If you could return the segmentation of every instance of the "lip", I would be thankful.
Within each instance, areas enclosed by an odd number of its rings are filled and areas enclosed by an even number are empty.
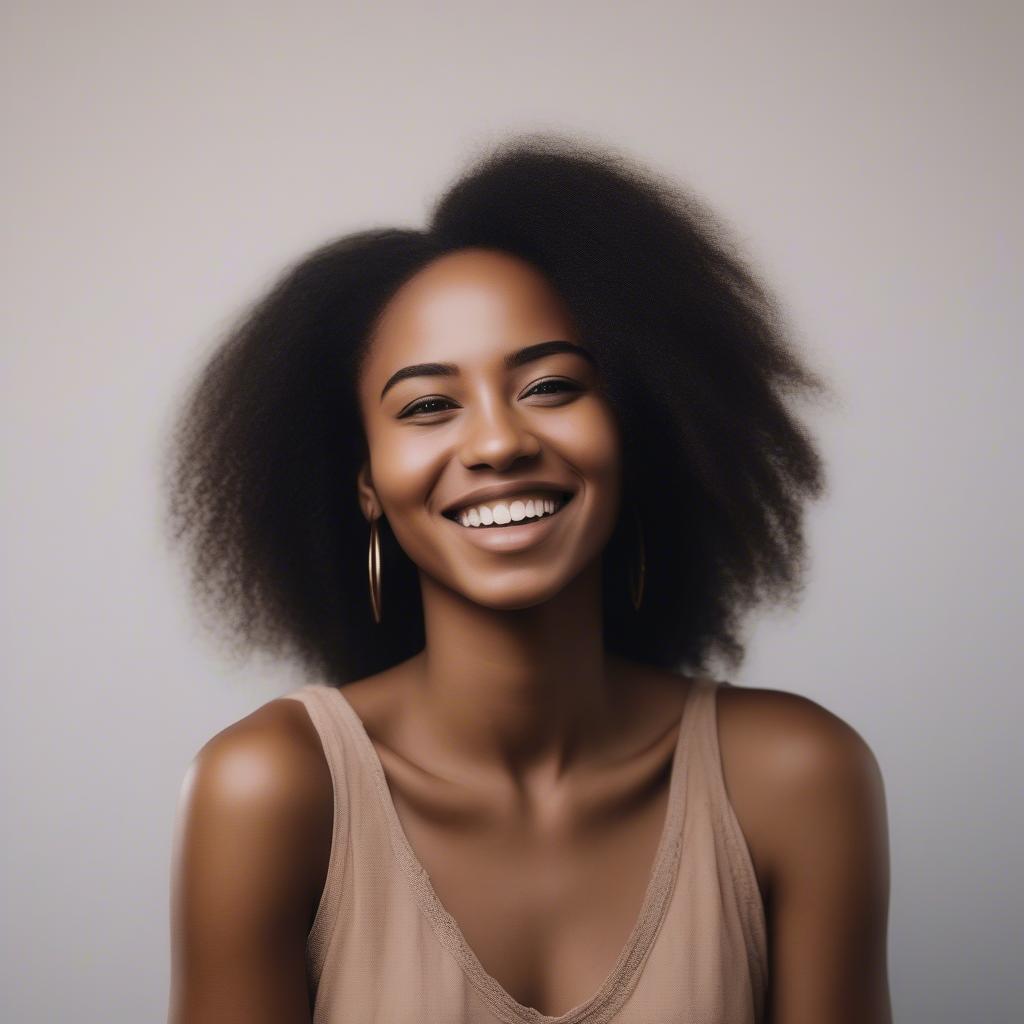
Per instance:
[[[575,493],[570,487],[554,482],[537,479],[528,479],[520,481],[511,482],[478,488],[469,492],[440,510],[442,515],[449,517],[456,511],[474,505],[535,492],[549,493],[553,495],[568,497]]]
[[[571,493],[556,513],[537,519],[500,527],[464,527],[458,522],[446,516],[441,516],[452,528],[459,531],[468,541],[485,550],[495,552],[516,552],[538,544],[558,528],[558,524],[564,517],[567,507],[573,504],[575,495]]]

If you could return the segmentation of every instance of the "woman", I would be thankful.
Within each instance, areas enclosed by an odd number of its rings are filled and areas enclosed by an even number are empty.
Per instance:
[[[794,594],[801,576],[803,502],[823,491],[823,463],[787,399],[828,389],[789,346],[776,305],[703,207],[674,185],[616,155],[543,135],[510,140],[473,165],[436,204],[427,230],[374,230],[348,236],[301,261],[236,327],[199,379],[175,435],[171,514],[176,536],[189,538],[197,594],[226,617],[236,642],[289,653],[308,669],[310,682],[227,727],[197,753],[183,784],[173,866],[171,1024],[341,1022],[752,1022],[807,1024],[890,1021],[886,960],[888,857],[883,785],[872,751],[852,728],[811,700],[779,690],[738,688],[706,674],[711,656],[740,663],[739,615],[758,601]]]

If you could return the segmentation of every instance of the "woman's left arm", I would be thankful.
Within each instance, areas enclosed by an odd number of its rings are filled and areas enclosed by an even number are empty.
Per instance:
[[[789,719],[793,728],[783,756],[775,760],[772,789],[771,912],[769,921],[770,977],[768,1019],[772,1024],[892,1024],[887,966],[887,928],[890,884],[887,812],[882,774],[870,748],[855,730],[813,702],[800,700],[801,708]]]

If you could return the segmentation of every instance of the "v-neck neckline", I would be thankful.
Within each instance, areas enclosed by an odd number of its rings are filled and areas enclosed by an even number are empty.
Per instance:
[[[519,1002],[486,970],[466,940],[460,926],[438,898],[428,874],[411,845],[395,806],[380,757],[359,715],[339,686],[327,687],[334,692],[371,773],[396,856],[410,884],[410,888],[444,948],[453,955],[466,976],[498,1017],[507,1024],[597,1024],[608,1020],[626,998],[663,922],[678,870],[683,813],[684,761],[689,749],[685,741],[698,691],[708,684],[702,676],[691,679],[683,707],[672,761],[666,814],[639,914],[621,953],[595,994],[560,1015],[549,1015]]]

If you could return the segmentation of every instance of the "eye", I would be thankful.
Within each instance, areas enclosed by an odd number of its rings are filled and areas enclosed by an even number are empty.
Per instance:
[[[583,390],[573,382],[565,379],[550,378],[539,382],[532,386],[523,397],[535,394],[556,394],[566,392],[576,392]],[[400,414],[397,418],[406,418],[422,414],[427,415],[445,410],[436,406],[439,402],[440,406],[452,405],[451,400],[438,396],[421,399],[415,402]],[[539,390],[543,388],[552,390]]]
[[[414,403],[401,413],[398,418],[404,418],[424,412],[432,412],[437,410],[426,408],[436,403],[444,403],[451,404],[448,399],[437,397],[433,397],[420,400]]]
[[[535,393],[546,394],[551,394],[563,392],[572,392],[582,390],[574,383],[564,379],[551,378],[539,382],[528,390],[525,394],[530,395]],[[555,391],[547,391],[541,392],[537,389],[553,387]]]

